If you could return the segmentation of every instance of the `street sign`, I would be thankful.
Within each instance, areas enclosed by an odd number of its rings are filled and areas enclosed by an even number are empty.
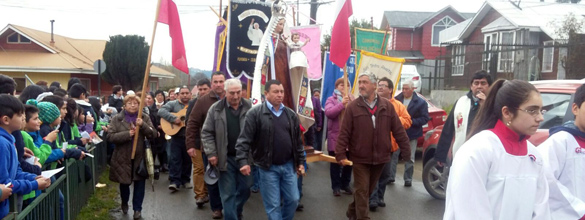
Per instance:
[[[94,69],[98,75],[98,97],[102,98],[101,97],[101,77],[100,75],[105,71],[106,67],[106,65],[104,61],[100,59],[99,59],[95,61],[93,66],[94,68]]]
[[[105,71],[106,67],[106,65],[104,61],[100,59],[99,59],[95,61],[93,66],[94,70],[98,73],[98,75],[103,73]]]

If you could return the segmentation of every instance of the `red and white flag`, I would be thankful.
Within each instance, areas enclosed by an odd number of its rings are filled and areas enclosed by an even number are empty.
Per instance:
[[[189,74],[189,70],[187,62],[185,49],[182,32],[178,10],[176,5],[173,0],[160,0],[160,9],[158,18],[158,22],[164,23],[169,25],[170,36],[172,39],[172,63],[174,67],[178,69],[187,74]]]
[[[333,63],[339,67],[344,67],[351,53],[351,43],[349,21],[348,22],[349,17],[353,14],[351,0],[337,0],[337,4],[335,16],[336,18],[332,29],[330,47],[330,59]]]

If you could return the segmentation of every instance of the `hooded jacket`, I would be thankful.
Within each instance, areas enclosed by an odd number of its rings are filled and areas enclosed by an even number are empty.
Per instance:
[[[15,140],[13,136],[4,129],[0,127],[0,184],[6,184],[11,183],[12,185],[13,194],[18,194],[22,195],[27,194],[34,190],[38,190],[38,184],[35,179],[36,175],[28,173],[22,171],[19,165],[18,156],[14,144]],[[7,215],[9,211],[9,199],[4,201],[0,202],[0,217],[3,217]]]

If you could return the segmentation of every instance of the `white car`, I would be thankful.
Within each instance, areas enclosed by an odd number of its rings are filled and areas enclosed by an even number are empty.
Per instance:
[[[402,83],[409,79],[413,81],[414,86],[414,90],[418,93],[420,93],[421,89],[421,79],[420,74],[419,74],[415,65],[403,65],[401,73],[401,78],[399,82],[398,81],[398,86],[397,90],[401,90],[402,88]]]

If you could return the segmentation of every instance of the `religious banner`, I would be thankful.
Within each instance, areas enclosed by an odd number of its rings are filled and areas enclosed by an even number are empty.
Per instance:
[[[364,72],[369,72],[374,74],[379,79],[383,77],[387,77],[394,82],[394,95],[396,89],[398,85],[398,81],[400,78],[402,66],[406,59],[386,56],[380,55],[375,53],[367,52],[362,52],[361,54],[362,56],[359,64],[357,70],[358,75]],[[352,88],[352,94],[357,97],[359,94],[359,89]]]
[[[213,72],[218,71],[222,71],[223,73],[227,73],[226,64],[226,47],[227,31],[226,27],[222,21],[218,21],[215,36],[215,41],[214,60],[213,69],[212,67]]]
[[[305,59],[308,64],[307,73],[309,79],[313,80],[317,80],[322,77],[321,54],[320,38],[321,34],[320,27],[317,25],[312,25],[308,26],[302,26],[290,27],[291,37],[288,39],[294,43],[295,39],[295,33],[298,33],[299,37],[298,42],[302,44],[301,50],[297,53],[301,53],[305,56],[300,56],[300,59]],[[298,51],[291,51],[291,63],[297,57],[292,54]]]
[[[390,36],[389,32],[384,31],[367,29],[359,28],[355,28],[355,40],[354,44],[355,46],[355,50],[359,50],[364,51],[376,53],[385,55],[389,36]],[[357,62],[358,64],[361,58],[360,53],[357,53]],[[386,35],[386,40],[385,38]]]
[[[314,116],[313,106],[311,96],[312,98],[312,93],[310,90],[309,78],[308,78],[307,74],[303,74],[301,80],[300,87],[297,100],[296,99],[297,107],[296,111],[299,118],[301,124],[306,130],[310,127],[315,123]]]
[[[336,66],[329,58],[330,53],[326,52],[324,61],[323,66],[324,66],[323,71],[323,75],[321,97],[321,103],[324,108],[326,101],[333,93],[335,85],[335,81],[340,78],[344,76],[343,68]],[[348,74],[350,89],[354,84],[356,74],[355,70],[356,70],[355,66],[356,64],[355,60],[355,55],[351,55],[348,60],[346,64]]]
[[[227,47],[227,70],[231,77],[239,78],[243,75],[249,78],[253,78],[254,67],[261,39],[271,16],[270,4],[257,1],[253,1],[231,0],[229,9],[230,11],[228,20]]]

